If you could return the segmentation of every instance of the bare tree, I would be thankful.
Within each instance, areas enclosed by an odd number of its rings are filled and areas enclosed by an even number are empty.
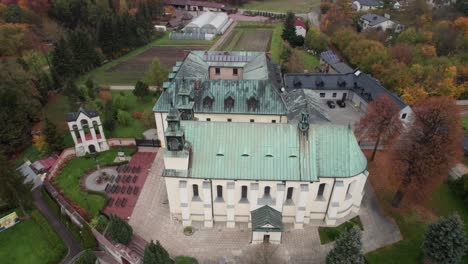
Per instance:
[[[402,123],[399,117],[399,112],[400,110],[397,104],[388,96],[384,95],[377,98],[369,104],[365,115],[361,119],[356,128],[356,133],[360,139],[375,141],[375,143],[371,158],[372,162],[374,159],[380,143],[387,144],[401,134],[402,128]]]
[[[247,258],[245,263],[250,264],[285,264],[287,263],[280,254],[278,245],[270,244],[266,243],[256,245],[246,253]]]
[[[461,156],[461,143],[463,139],[463,133],[460,122],[460,115],[453,98],[447,97],[432,97],[418,102],[413,107],[413,124],[402,136],[400,142],[393,152],[394,161],[398,172],[397,175],[401,178],[399,187],[393,198],[392,206],[398,207],[406,193],[410,193],[417,198],[425,198],[435,190],[447,176],[449,170]]]

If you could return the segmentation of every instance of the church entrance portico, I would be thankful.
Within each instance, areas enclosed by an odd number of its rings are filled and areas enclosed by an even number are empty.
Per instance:
[[[266,205],[255,210],[251,211],[252,227],[252,238],[251,243],[254,244],[266,243],[279,244],[281,243],[281,239],[283,228],[282,217],[282,213],[278,211],[267,205]]]

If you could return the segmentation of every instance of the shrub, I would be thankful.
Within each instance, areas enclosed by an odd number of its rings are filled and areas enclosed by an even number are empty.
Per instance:
[[[437,222],[430,224],[425,234],[423,245],[424,254],[425,258],[431,261],[431,263],[450,264],[455,263],[459,263],[461,259],[465,254],[467,241],[466,235],[464,231],[463,223],[459,215],[455,214],[448,217],[441,217]]]
[[[174,258],[175,264],[198,264],[198,260],[192,257],[184,256],[178,256]]]
[[[96,257],[92,250],[89,250],[89,249],[85,251],[75,263],[76,264],[94,264],[96,261]]]
[[[152,241],[145,247],[143,262],[143,264],[168,264],[172,263],[172,262],[168,253],[162,246],[159,242],[158,240],[156,244]]]
[[[131,241],[133,234],[133,230],[131,226],[125,221],[117,216],[111,214],[109,226],[107,232],[107,233],[111,239],[115,242],[120,243],[126,245]]]
[[[466,174],[461,177],[457,179],[449,181],[449,185],[451,190],[458,196],[468,205],[468,174]]]
[[[117,120],[120,125],[125,126],[126,126],[130,123],[131,117],[129,113],[125,111],[119,110],[118,111],[117,116]]]
[[[148,86],[149,85],[141,81],[138,81],[135,86],[135,89],[133,90],[133,94],[136,96],[141,98],[145,96],[149,95],[150,91]]]

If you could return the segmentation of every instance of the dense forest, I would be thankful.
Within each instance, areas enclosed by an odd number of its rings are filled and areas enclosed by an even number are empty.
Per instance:
[[[85,100],[87,94],[83,94],[86,89],[79,89],[75,82],[78,77],[108,60],[126,53],[155,39],[152,20],[162,13],[162,2],[158,0],[10,0],[0,0],[0,7],[0,96],[0,121],[3,125],[0,129],[0,148],[9,154],[20,151],[31,144],[31,132],[33,124],[43,119],[42,108],[48,101],[50,92],[64,92],[74,102]]]

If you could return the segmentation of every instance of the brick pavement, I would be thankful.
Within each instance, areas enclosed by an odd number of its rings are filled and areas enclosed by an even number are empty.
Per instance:
[[[196,257],[202,263],[219,263],[223,260],[227,263],[246,263],[246,255],[256,247],[250,244],[251,233],[247,225],[240,225],[232,229],[225,228],[225,223],[215,223],[214,228],[203,228],[198,223],[193,224],[196,231],[192,236],[184,236],[182,224],[178,220],[170,219],[169,209],[164,181],[161,176],[163,167],[162,150],[157,155],[129,222],[133,228],[136,235],[141,236],[145,241],[159,240],[172,256],[185,255]],[[278,254],[288,263],[324,263],[326,255],[333,246],[333,242],[321,246],[317,226],[307,225],[301,230],[292,229],[292,225],[286,224],[282,239],[282,244],[278,246]],[[367,193],[364,199],[360,213],[361,220],[364,226],[363,236],[363,244],[365,253],[401,239],[397,226],[384,215],[378,206],[370,186],[366,186]]]

